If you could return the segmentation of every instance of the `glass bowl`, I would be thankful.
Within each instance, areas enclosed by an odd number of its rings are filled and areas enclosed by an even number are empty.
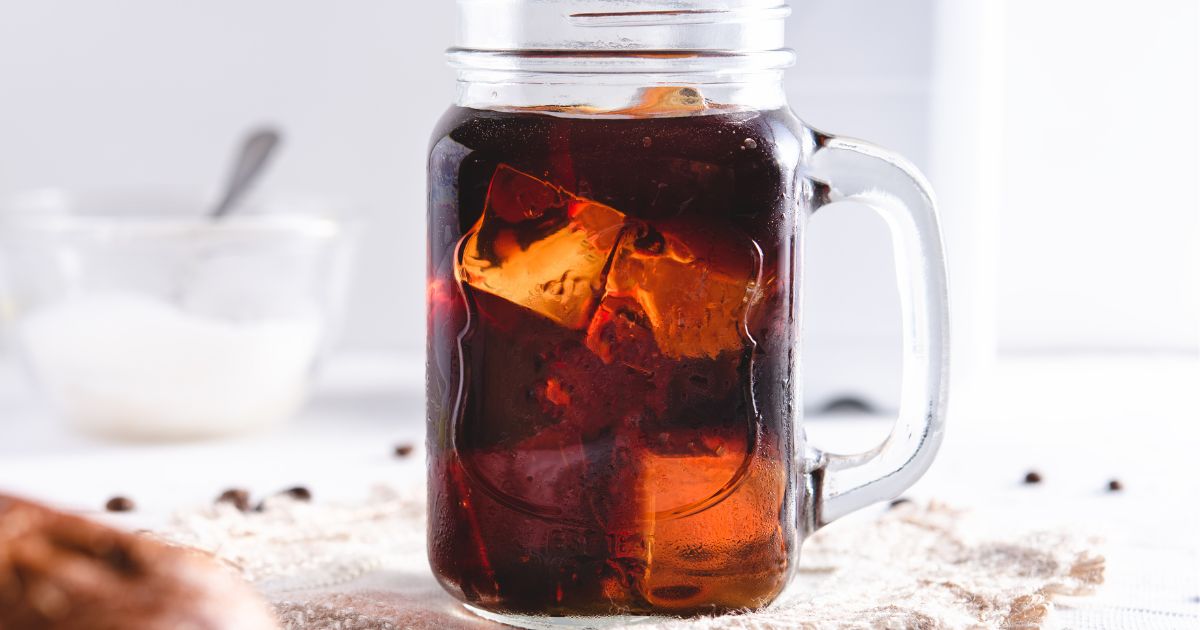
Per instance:
[[[306,399],[314,371],[340,323],[352,246],[352,220],[317,202],[282,203],[245,207],[218,220],[205,216],[202,205],[163,195],[107,194],[74,195],[59,191],[39,191],[14,198],[0,213],[0,269],[3,273],[8,315],[18,348],[41,391],[62,417],[85,432],[130,439],[197,439],[259,431],[277,425],[293,415]]]

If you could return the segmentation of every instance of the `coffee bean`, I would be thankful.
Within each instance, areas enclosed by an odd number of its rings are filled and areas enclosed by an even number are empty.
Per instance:
[[[1024,484],[1037,484],[1042,482],[1042,476],[1036,471],[1029,471],[1024,478]]]
[[[895,499],[890,502],[889,508],[895,508],[901,505],[905,504],[912,503],[911,499],[905,497],[901,497]]]
[[[1108,482],[1108,490],[1111,492],[1118,492],[1123,490],[1123,486],[1122,482],[1117,479],[1113,479]]]
[[[394,456],[401,458],[407,457],[412,454],[414,447],[412,444],[402,444],[394,446]]]
[[[874,405],[869,401],[857,396],[839,396],[828,401],[820,407],[819,413],[826,414],[873,414],[877,411]]]
[[[244,489],[232,488],[226,490],[216,499],[216,503],[227,503],[232,504],[238,511],[245,512],[250,509],[250,493]]]
[[[312,499],[312,495],[309,489],[303,486],[297,486],[288,489],[279,494],[285,494],[299,501],[309,501]]]
[[[277,492],[275,496],[287,496],[297,501],[304,502],[312,501],[312,492],[306,487],[300,485]],[[253,509],[254,512],[262,512],[266,510],[268,506],[269,499],[258,502]]]
[[[122,496],[114,496],[107,501],[105,505],[105,510],[112,512],[126,512],[133,511],[136,507],[134,502],[129,498]]]

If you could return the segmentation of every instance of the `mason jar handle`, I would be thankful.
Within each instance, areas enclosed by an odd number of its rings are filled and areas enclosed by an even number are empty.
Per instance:
[[[820,527],[862,507],[898,496],[926,473],[943,438],[948,374],[948,305],[946,269],[932,190],[917,169],[903,158],[864,142],[816,133],[810,176],[815,184],[815,210],[836,202],[848,201],[867,205],[881,215],[891,228],[903,322],[903,375],[898,419],[887,439],[875,449],[849,456],[810,450],[811,490],[810,528]]]

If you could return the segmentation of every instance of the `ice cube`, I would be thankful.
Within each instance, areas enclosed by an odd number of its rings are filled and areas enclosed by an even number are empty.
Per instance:
[[[618,243],[606,282],[604,300],[625,299],[636,303],[648,321],[659,351],[668,358],[715,358],[724,352],[740,350],[746,345],[745,312],[755,293],[761,268],[761,257],[752,239],[690,218],[642,225],[625,230]],[[597,344],[589,336],[589,346],[602,357],[613,355],[613,351]],[[593,319],[593,329],[597,319],[607,316],[602,308]]]
[[[640,91],[637,102],[632,106],[611,112],[633,116],[644,116],[677,115],[683,113],[694,113],[708,109],[708,103],[699,90],[691,86],[656,86],[644,88]]]
[[[663,359],[657,347],[652,328],[641,306],[632,298],[606,295],[602,300],[588,327],[586,342],[587,347],[606,364],[621,364],[644,373],[650,373]]]
[[[726,602],[738,607],[743,602],[769,602],[786,580],[787,539],[778,517],[786,500],[787,474],[777,457],[754,457],[744,470],[746,451],[733,445],[719,455],[696,457],[662,457],[651,454],[641,462],[639,497],[655,517],[644,528],[643,537],[651,543],[647,556],[652,559],[638,584],[640,591],[655,605],[666,609],[687,610],[701,603]],[[686,518],[674,515],[687,506],[692,507]]]
[[[546,181],[502,164],[493,175],[482,215],[467,237],[462,250],[459,268],[460,279],[471,286],[532,310],[565,327],[578,330],[587,327],[604,287],[603,272],[625,221],[624,214],[613,208],[574,195]]]

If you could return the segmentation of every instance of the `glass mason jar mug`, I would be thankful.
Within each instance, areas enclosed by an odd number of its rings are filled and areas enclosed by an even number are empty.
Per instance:
[[[441,584],[476,612],[511,623],[542,623],[553,617],[705,613],[765,606],[788,584],[803,536],[848,512],[898,495],[926,470],[941,440],[946,393],[947,319],[945,268],[931,192],[921,176],[902,159],[862,142],[827,135],[804,126],[787,108],[781,78],[793,55],[781,46],[788,8],[777,0],[460,0],[460,41],[448,54],[460,77],[457,100],[434,131],[429,161],[428,408],[429,556]],[[887,441],[867,453],[838,456],[809,447],[799,424],[799,347],[801,246],[808,216],[846,199],[874,206],[893,229],[904,309],[905,378],[898,424]]]

